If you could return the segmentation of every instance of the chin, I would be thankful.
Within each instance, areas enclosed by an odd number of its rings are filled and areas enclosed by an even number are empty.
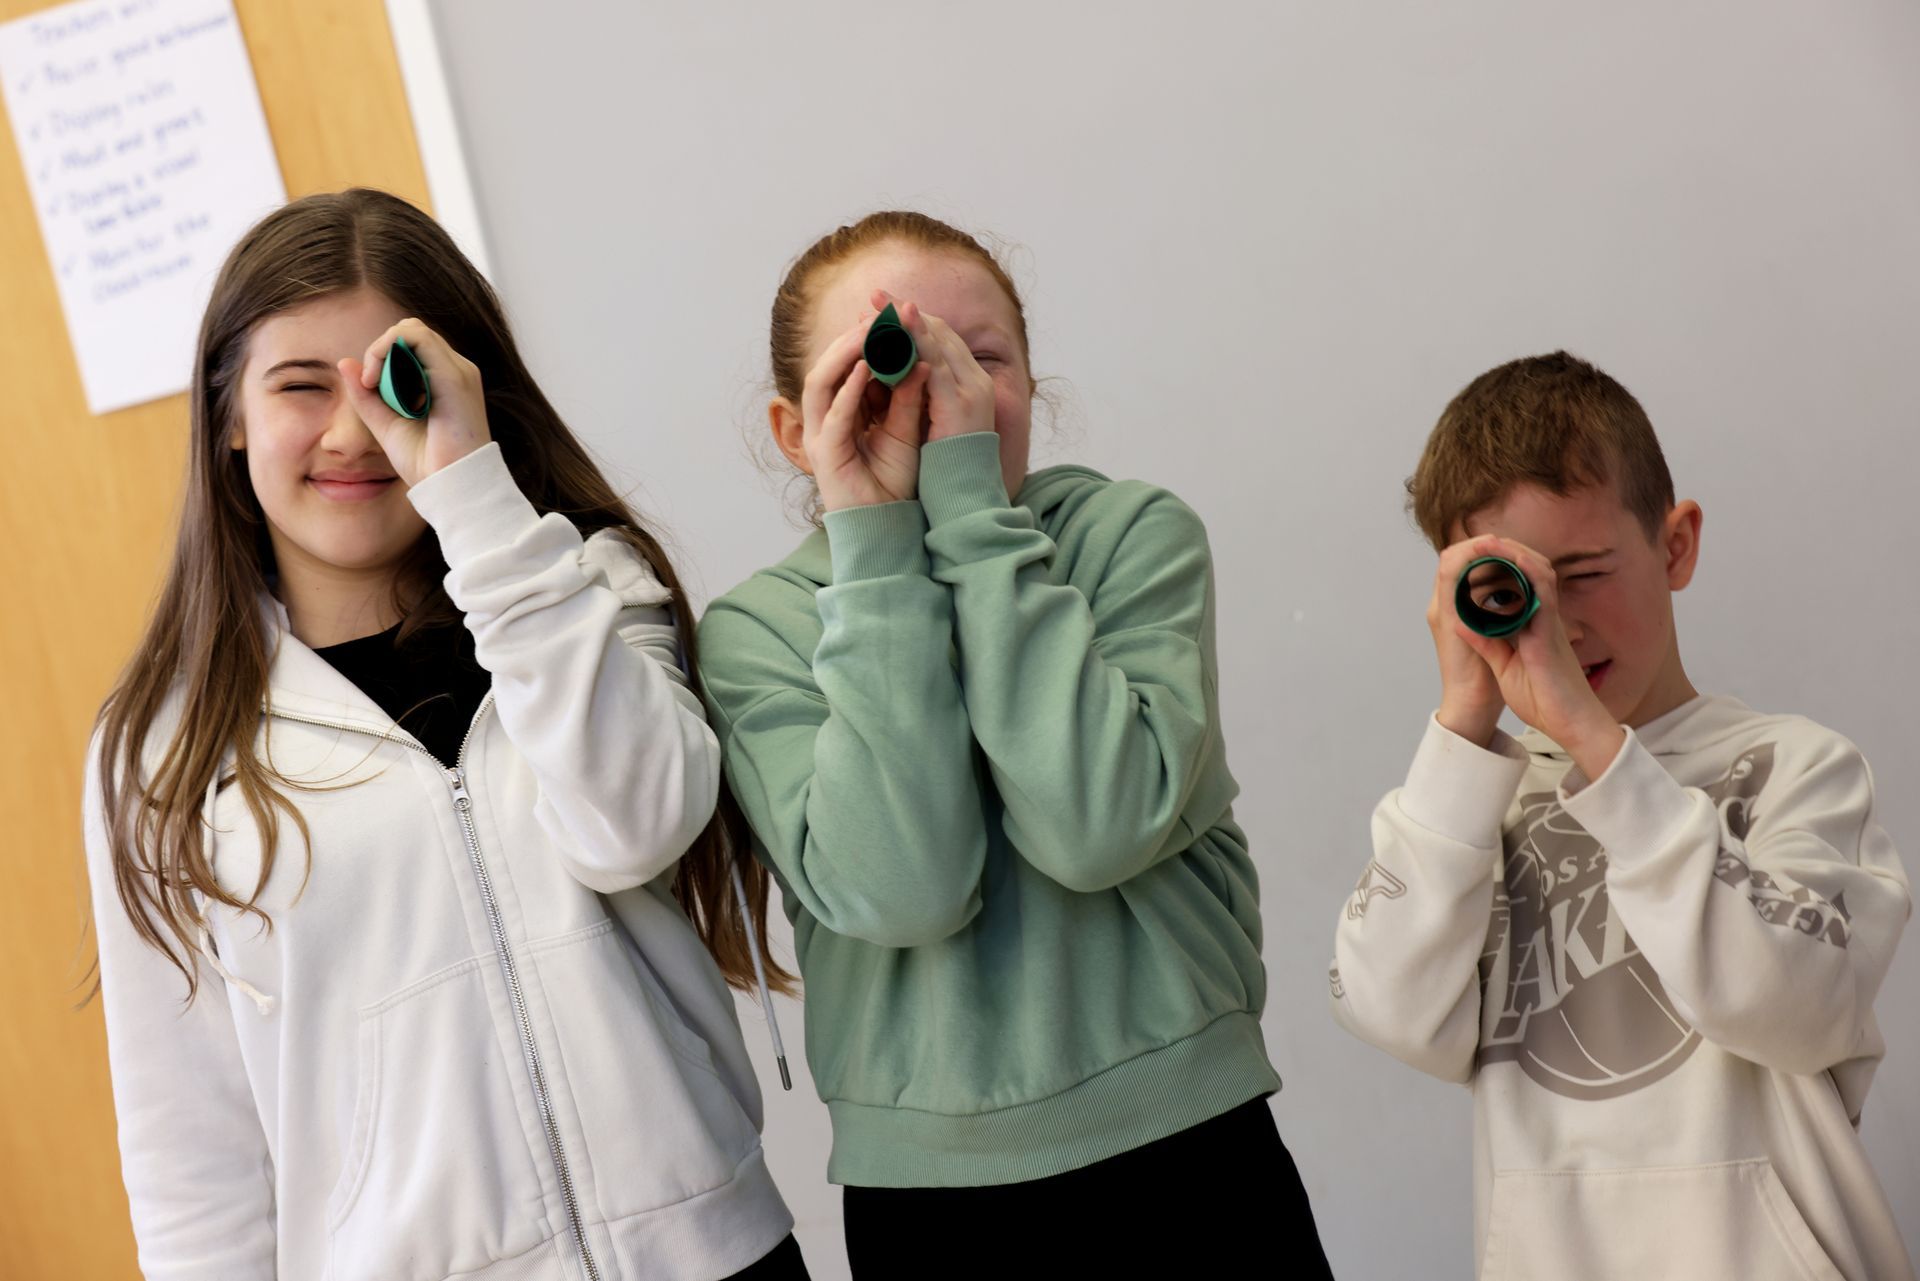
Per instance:
[[[377,542],[356,539],[352,540],[316,541],[305,548],[312,557],[337,570],[352,572],[369,571],[392,567],[405,555],[412,545],[412,540],[389,540]]]

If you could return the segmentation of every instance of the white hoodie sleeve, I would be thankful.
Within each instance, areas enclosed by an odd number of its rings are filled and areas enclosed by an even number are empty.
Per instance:
[[[1632,733],[1606,772],[1588,785],[1576,771],[1561,787],[1561,804],[1609,853],[1607,883],[1612,905],[1680,1011],[1707,1038],[1754,1063],[1792,1074],[1813,1074],[1849,1059],[1875,1036],[1871,1008],[1911,909],[1909,886],[1889,837],[1873,818],[1873,786],[1867,764],[1851,743],[1808,722],[1791,722],[1773,749],[1770,776],[1744,812],[1726,812],[1702,789],[1681,786]]]
[[[680,667],[668,593],[630,545],[605,532],[585,542],[564,515],[539,516],[518,488],[494,442],[413,485],[408,496],[437,533],[449,570],[445,586],[476,639],[476,659],[492,674],[496,709],[504,730],[538,781],[535,818],[553,838],[572,876],[593,890],[609,893],[641,886],[670,868],[704,828],[716,805],[720,773],[718,743]]]
[[[276,1276],[275,1192],[271,1157],[242,1060],[225,982],[201,964],[197,998],[185,1006],[186,982],[177,969],[136,934],[116,891],[101,804],[96,741],[88,754],[83,821],[97,943],[101,1002],[105,1020],[120,1153],[140,1266],[147,1281],[247,1281]]]
[[[1373,858],[1344,907],[1337,927],[1332,982],[1333,1016],[1347,1030],[1422,1071],[1455,1083],[1472,1077],[1480,1029],[1480,962],[1488,932],[1502,850],[1501,825],[1526,767],[1526,755],[1511,738],[1497,731],[1490,749],[1482,749],[1431,720],[1405,784],[1382,800],[1372,816]]]

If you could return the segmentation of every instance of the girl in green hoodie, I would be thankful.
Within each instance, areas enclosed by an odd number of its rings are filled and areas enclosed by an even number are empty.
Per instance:
[[[1219,727],[1213,575],[1204,527],[1170,492],[1068,465],[1028,473],[1032,380],[1023,310],[1011,279],[973,237],[918,213],[883,212],[833,232],[796,260],[773,303],[771,432],[782,454],[816,482],[818,527],[790,556],[715,601],[700,627],[705,689],[732,786],[784,898],[806,987],[806,1054],[834,1127],[829,1179],[844,1186],[847,1245],[856,1275],[902,1277],[1007,1267],[1011,1240],[1084,1268],[1179,1258],[1189,1271],[1284,1243],[1297,1277],[1326,1274],[1306,1195],[1264,1098],[1279,1088],[1258,1024],[1266,992],[1256,872],[1230,808],[1236,793]],[[889,391],[861,359],[868,325],[891,302],[919,348],[916,368]]]

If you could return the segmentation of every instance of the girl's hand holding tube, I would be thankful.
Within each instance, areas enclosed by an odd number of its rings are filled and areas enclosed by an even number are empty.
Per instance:
[[[920,365],[929,368],[926,398],[928,420],[924,439],[929,443],[948,437],[995,430],[995,387],[992,375],[982,368],[963,339],[943,319],[921,313],[915,305],[910,320],[903,308],[902,317],[918,348]],[[890,297],[878,290],[875,295],[876,306],[884,306]]]
[[[868,328],[887,298],[876,291],[874,308],[830,345],[807,374],[802,393],[803,444],[826,511],[835,511],[858,506],[908,500],[915,497],[930,367],[924,356],[906,378],[890,390],[876,380],[860,354]],[[912,303],[899,308],[901,320],[918,338],[925,324]]]
[[[344,386],[356,412],[376,438],[394,471],[408,487],[490,442],[481,372],[422,321],[410,318],[396,323],[369,346],[362,362],[347,357],[338,363]],[[432,395],[432,408],[424,419],[408,419],[394,412],[377,393],[383,362],[396,338],[404,338],[427,373]]]

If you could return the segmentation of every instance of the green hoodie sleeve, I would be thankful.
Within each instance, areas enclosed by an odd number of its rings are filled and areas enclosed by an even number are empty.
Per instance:
[[[1168,492],[1131,483],[1109,485],[1083,509],[1070,573],[1052,572],[1059,550],[1028,509],[1010,505],[1001,476],[996,435],[982,433],[934,442],[923,449],[920,485],[935,579],[952,587],[966,712],[1005,806],[1004,829],[1028,862],[1066,887],[1085,892],[1109,888],[1190,847],[1199,835],[1182,817],[1217,754],[1212,712],[1211,563],[1203,525],[1192,511]]]
[[[703,681],[723,749],[726,776],[784,890],[829,931],[896,948],[942,940],[967,924],[979,911],[986,838],[968,725],[953,664],[951,593],[929,576],[921,506],[911,501],[829,512],[825,520],[833,561],[833,584],[817,591],[817,630],[802,587],[763,575],[713,604],[700,626]]]

